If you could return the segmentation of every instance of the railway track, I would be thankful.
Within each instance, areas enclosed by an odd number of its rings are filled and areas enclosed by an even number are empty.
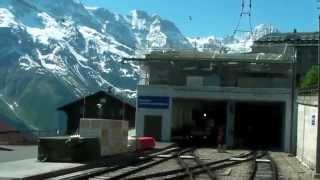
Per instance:
[[[157,160],[151,161],[147,163],[144,163],[141,165],[140,166],[128,167],[121,169],[120,173],[116,172],[116,174],[110,173],[107,174],[94,177],[91,179],[95,179],[104,180],[102,179],[114,180],[127,179],[128,176],[135,174],[143,170],[150,168],[159,164],[165,162],[169,160],[177,157],[183,154],[192,150],[191,148],[186,148],[188,149],[178,149],[178,151],[173,153],[172,156],[168,156],[168,157]]]
[[[203,167],[201,168],[207,171],[206,172],[206,173],[209,179],[214,180],[216,179],[216,177],[214,173],[214,172],[211,171],[209,166],[208,166],[201,160],[199,155],[197,151],[195,151],[197,150],[193,151],[193,153],[192,153],[195,158],[196,159],[194,159],[197,164]]]
[[[128,158],[120,158],[115,161],[116,160],[105,159],[104,162],[100,162],[91,164],[86,166],[86,167],[81,170],[73,172],[63,174],[56,177],[52,177],[47,179],[56,180],[67,180],[86,179],[90,178],[104,174],[110,172],[118,171],[125,168],[129,166],[133,166],[139,164],[143,164],[147,163],[151,161],[156,157],[161,154],[169,153],[172,152],[177,151],[180,149],[177,147],[170,147],[159,150],[158,152],[142,153],[137,153],[137,154],[133,156],[129,156]],[[115,165],[109,165],[114,162]]]
[[[177,157],[178,164],[184,169],[186,174],[188,174],[189,179],[192,180],[194,179],[194,176],[191,170],[190,169],[190,168],[189,164],[184,161],[181,157],[184,153],[183,152],[179,152],[178,156]],[[195,150],[193,149],[192,151],[194,152]]]
[[[277,166],[275,162],[272,157],[271,157],[269,152],[260,152],[260,155],[255,155],[255,157],[252,162],[252,170],[249,180],[278,180],[279,175],[278,174]],[[264,159],[259,159],[262,158]]]
[[[205,170],[205,172],[208,176],[209,179],[213,180],[217,179],[216,178],[214,174],[206,164],[200,159],[199,154],[198,154],[196,149],[193,149],[191,153],[192,157],[193,157],[192,161],[195,161],[198,167],[199,167],[204,170]],[[178,163],[184,170],[185,168],[185,173],[189,175],[188,176],[190,180],[194,180],[195,178],[195,176],[193,172],[194,171],[194,167],[193,169],[190,168],[190,164],[187,163],[186,160],[184,160],[181,158],[182,154],[177,157]]]
[[[199,164],[199,157],[195,156],[195,161],[198,161],[197,165],[189,166],[188,164],[188,171],[185,166],[184,164],[183,167],[177,169],[159,172],[147,174],[139,176],[132,177],[126,178],[129,180],[134,180],[155,179],[182,179],[190,177],[194,178],[196,176],[200,174],[207,173],[210,179],[216,179],[215,174],[214,176],[214,171],[225,168],[235,165],[237,165],[241,163],[250,161],[253,157],[249,157],[252,156],[252,152],[248,153],[240,154],[239,155],[230,157],[228,158],[215,161],[205,162],[200,162]],[[233,158],[243,158],[243,160],[238,161],[234,161]],[[207,172],[210,171],[210,173]]]
[[[156,179],[164,179],[168,180],[179,179],[188,179],[192,180],[197,179],[201,174],[201,178],[209,179],[213,180],[217,179],[216,171],[235,166],[247,162],[252,162],[252,171],[249,178],[250,180],[255,179],[266,179],[277,180],[278,175],[276,165],[273,160],[267,152],[252,152],[240,154],[239,155],[215,161],[202,161],[195,148],[171,148],[146,156],[140,156],[137,160],[110,167],[99,166],[86,169],[81,171],[68,174],[52,179],[61,180],[86,179],[101,180],[105,179],[112,180],[118,180],[122,179],[133,180]],[[162,164],[172,159],[176,159],[179,165],[176,169],[161,171],[161,169],[157,172],[149,173],[148,170],[154,166]],[[186,156],[193,157],[191,158],[181,158]],[[159,159],[159,155],[163,155],[163,157]],[[146,174],[140,173],[143,171],[148,173]]]

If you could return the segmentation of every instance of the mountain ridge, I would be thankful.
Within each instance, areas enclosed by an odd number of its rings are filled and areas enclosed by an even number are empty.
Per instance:
[[[0,93],[0,109],[3,109],[3,117],[9,121],[21,123],[34,130],[52,130],[65,128],[66,115],[56,111],[57,107],[80,97],[105,89],[112,87],[116,93],[133,99],[136,95],[136,86],[141,75],[140,67],[131,62],[123,64],[122,57],[133,57],[140,54],[140,50],[151,48],[180,49],[192,49],[193,45],[171,21],[163,19],[157,15],[150,15],[146,12],[135,10],[127,15],[121,15],[110,11],[104,8],[89,8],[82,5],[79,1],[73,0],[46,1],[28,0],[2,0],[0,4]]]

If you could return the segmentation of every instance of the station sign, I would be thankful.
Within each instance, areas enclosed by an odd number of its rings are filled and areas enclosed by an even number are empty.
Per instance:
[[[316,118],[315,114],[314,116],[313,114],[311,120],[311,125],[314,126],[315,126]]]
[[[161,96],[139,96],[138,99],[138,108],[142,108],[157,109],[168,109],[169,107],[169,97]]]

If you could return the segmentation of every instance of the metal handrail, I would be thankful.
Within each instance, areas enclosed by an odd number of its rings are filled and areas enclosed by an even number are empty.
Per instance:
[[[319,89],[316,87],[312,87],[308,88],[302,88],[298,90],[298,95],[301,95],[299,96],[304,95],[314,95],[318,94],[318,93],[320,90],[320,89]]]

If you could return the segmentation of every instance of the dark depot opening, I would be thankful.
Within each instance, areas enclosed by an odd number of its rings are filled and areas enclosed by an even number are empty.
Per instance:
[[[282,141],[282,136],[284,116],[284,103],[274,102],[240,102],[236,104],[235,111],[235,145],[238,147],[256,148],[263,149],[281,149]]]
[[[226,102],[222,101],[202,101],[196,108],[192,109],[192,123],[193,125],[190,131],[191,139],[192,137],[193,142],[200,143],[204,145],[212,145],[214,146],[219,144],[223,144],[225,132],[226,124]]]
[[[227,101],[217,101],[198,99],[174,99],[173,101],[172,140],[178,142],[186,143],[189,145],[193,145],[214,146],[218,144],[220,139],[220,144],[224,143],[226,125],[227,109]]]

